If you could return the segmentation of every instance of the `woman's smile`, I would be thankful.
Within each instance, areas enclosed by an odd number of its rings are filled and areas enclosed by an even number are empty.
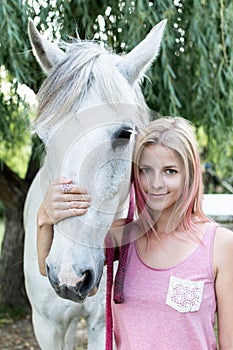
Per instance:
[[[166,196],[167,194],[168,196],[168,192],[164,193],[148,193],[148,196],[151,196],[157,198],[162,198]]]

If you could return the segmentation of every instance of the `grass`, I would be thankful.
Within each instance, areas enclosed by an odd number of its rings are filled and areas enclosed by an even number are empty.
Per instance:
[[[24,318],[29,313],[29,309],[27,308],[12,308],[1,305],[0,306],[0,326],[2,325],[11,324],[20,319]]]

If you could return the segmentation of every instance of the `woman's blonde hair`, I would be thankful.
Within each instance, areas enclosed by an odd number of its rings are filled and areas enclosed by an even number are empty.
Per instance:
[[[179,117],[164,117],[151,122],[140,134],[137,140],[134,155],[134,176],[136,200],[136,205],[139,218],[146,233],[152,228],[156,228],[156,222],[153,222],[150,211],[145,202],[145,195],[140,185],[139,176],[139,165],[142,152],[145,148],[154,144],[158,144],[166,147],[176,152],[181,159],[184,169],[185,176],[183,188],[174,208],[173,212],[169,221],[168,231],[174,231],[178,230],[187,231],[195,229],[195,225],[192,219],[193,215],[203,222],[210,221],[203,212],[202,205],[202,197],[203,193],[202,186],[202,178],[201,167],[196,138],[194,129],[191,123],[183,118]]]

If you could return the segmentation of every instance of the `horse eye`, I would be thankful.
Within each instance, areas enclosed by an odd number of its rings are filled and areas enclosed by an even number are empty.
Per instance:
[[[123,127],[115,132],[112,139],[112,147],[115,148],[120,147],[118,146],[123,146],[127,145],[134,130],[128,127]]]

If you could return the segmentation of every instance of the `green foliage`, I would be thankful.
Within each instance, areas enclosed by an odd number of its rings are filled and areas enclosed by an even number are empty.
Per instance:
[[[7,73],[7,79],[13,84],[8,101],[5,96],[1,96],[0,135],[1,141],[4,137],[4,153],[10,143],[17,145],[28,144],[28,137],[20,138],[22,131],[28,124],[27,110],[17,96],[16,89],[18,83],[24,83],[36,92],[44,77],[42,72],[32,55],[27,34],[27,27],[28,17],[32,17],[40,30],[44,31],[55,38],[67,40],[69,36],[75,36],[77,28],[81,38],[103,40],[112,46],[117,53],[126,52],[135,47],[154,25],[164,18],[168,19],[160,55],[148,74],[149,79],[143,83],[144,91],[149,107],[161,115],[181,115],[192,121],[198,129],[202,128],[203,132],[199,138],[201,145],[205,140],[205,148],[203,154],[203,161],[213,162],[218,175],[222,178],[230,178],[233,168],[233,56],[233,38],[232,34],[233,22],[233,4],[231,0],[176,0],[172,1],[164,0],[149,1],[141,0],[120,0],[107,3],[102,0],[95,1],[75,0],[64,1],[60,0],[11,0],[0,2],[0,12],[2,16],[0,26],[1,33],[0,42],[0,66],[4,66]],[[8,158],[12,159],[12,155],[8,152]]]
[[[0,116],[1,114],[0,123],[0,159],[6,163],[13,171],[18,172],[22,178],[26,172],[30,153],[30,134],[29,123],[30,125],[29,116],[29,107],[26,103],[20,96],[17,91],[18,85],[17,83],[11,81],[9,74],[3,74],[6,72],[2,69],[0,78],[1,83],[0,94]]]
[[[16,320],[18,320],[25,317],[29,313],[29,309],[27,308],[15,308],[7,307],[3,305],[0,305],[0,326],[5,324],[9,324]]]
[[[24,5],[24,1],[20,0],[12,0],[8,1],[4,0],[0,2],[0,14],[1,12],[0,30],[1,34],[0,39],[0,47],[1,51],[0,60],[0,66],[4,65],[5,69],[9,72],[11,72],[12,77],[17,79],[14,81],[20,82],[25,81],[30,79],[30,74],[28,75],[27,73],[29,66],[31,60],[24,61],[24,53],[28,51],[28,42],[27,33],[25,29],[27,25],[27,13],[29,13],[29,7]]]

